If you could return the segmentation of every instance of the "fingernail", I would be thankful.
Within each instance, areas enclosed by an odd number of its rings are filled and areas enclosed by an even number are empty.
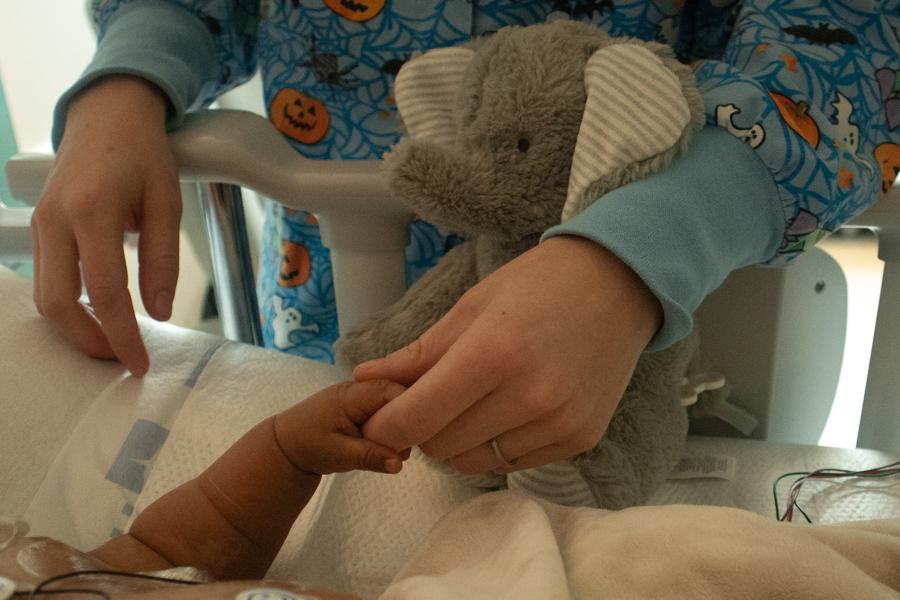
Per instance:
[[[400,472],[402,468],[402,461],[398,459],[391,458],[386,460],[385,465],[385,470],[389,473],[395,474]]]
[[[383,359],[374,359],[361,363],[355,367],[353,372],[355,377],[360,373],[370,369],[380,362]]]
[[[162,320],[167,320],[171,317],[172,305],[175,296],[170,292],[166,291],[162,291],[157,294],[154,301],[155,312],[156,312],[158,318]]]

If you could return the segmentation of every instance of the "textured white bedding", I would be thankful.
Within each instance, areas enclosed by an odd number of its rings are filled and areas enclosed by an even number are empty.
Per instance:
[[[87,550],[127,527],[128,522],[159,495],[198,474],[254,423],[345,377],[337,368],[150,322],[141,322],[153,366],[144,380],[134,380],[117,364],[87,359],[68,347],[36,313],[31,302],[31,281],[0,268],[0,355],[5,360],[0,375],[0,472],[4,486],[0,492],[0,515],[27,518],[36,535],[50,535]],[[326,477],[289,537],[270,574],[308,581],[374,598],[383,592],[441,516],[483,493],[439,472],[414,456],[397,476],[351,473]],[[669,481],[653,499],[652,504],[702,504],[743,508],[774,519],[771,489],[774,479],[784,473],[826,467],[861,469],[889,463],[894,458],[879,452],[771,444],[743,440],[691,438],[688,451],[693,454],[733,456],[736,468],[733,481],[714,479]],[[900,518],[898,488],[879,490],[809,484],[803,489],[802,506],[819,524],[875,518]]]

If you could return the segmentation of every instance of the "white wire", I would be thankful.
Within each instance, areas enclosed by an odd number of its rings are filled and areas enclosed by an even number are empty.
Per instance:
[[[805,477],[802,482],[805,485],[809,483],[823,483],[843,487],[850,487],[867,490],[878,490],[891,488],[900,486],[900,479],[891,483],[879,485],[880,481],[876,480],[895,478],[898,474],[890,475],[875,475],[861,476],[849,475],[838,477],[820,478],[816,478],[809,476]],[[845,477],[850,480],[859,480],[857,481],[841,480]]]

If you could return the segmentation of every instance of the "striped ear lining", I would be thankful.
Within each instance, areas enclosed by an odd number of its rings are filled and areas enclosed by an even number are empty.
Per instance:
[[[514,472],[507,475],[507,484],[509,489],[526,491],[539,497],[564,506],[575,507],[589,507],[598,508],[598,504],[587,482],[570,460],[564,460],[538,467]]]
[[[395,82],[395,99],[398,110],[411,137],[432,139],[438,143],[451,144],[455,138],[456,128],[452,112],[456,94],[466,69],[475,53],[471,49],[453,47],[432,50],[406,63],[399,72]]]
[[[689,106],[682,92],[679,79],[653,52],[642,46],[631,44],[619,44],[606,47],[594,53],[585,67],[586,105],[574,152],[566,204],[562,216],[563,223],[582,210],[581,195],[590,184],[632,163],[652,157],[672,147],[680,138],[691,117]]]

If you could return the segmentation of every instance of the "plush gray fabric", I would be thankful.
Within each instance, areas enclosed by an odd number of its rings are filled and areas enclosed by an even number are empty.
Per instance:
[[[611,38],[595,26],[561,20],[552,24],[503,28],[492,37],[472,43],[474,53],[455,99],[456,138],[452,148],[426,139],[403,138],[384,159],[392,188],[423,218],[447,232],[463,233],[470,239],[447,254],[394,305],[348,332],[337,342],[338,362],[348,370],[366,360],[382,357],[413,342],[448,311],[465,291],[509,260],[537,244],[542,231],[558,223],[566,199],[572,158],[585,106],[584,66],[595,50],[614,44],[637,44],[652,50],[679,79],[692,117],[678,141],[665,152],[625,166],[587,188],[591,198],[660,170],[685,151],[693,133],[704,123],[703,105],[689,68],[675,61],[668,46],[629,39]],[[687,414],[680,402],[680,385],[698,344],[694,335],[666,350],[643,355],[604,437],[595,448],[576,457],[576,463],[602,508],[619,508],[639,504],[660,484],[680,456],[687,433]]]

